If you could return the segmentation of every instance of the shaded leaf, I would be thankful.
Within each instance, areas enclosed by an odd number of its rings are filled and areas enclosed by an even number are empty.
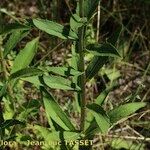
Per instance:
[[[33,22],[35,26],[41,30],[46,32],[47,33],[51,35],[56,36],[63,39],[68,39],[66,38],[72,39],[74,40],[78,38],[76,34],[68,28],[64,26],[62,26],[62,25],[48,20],[40,19],[33,19]]]
[[[5,34],[19,30],[29,30],[30,28],[30,27],[22,24],[16,23],[12,23],[10,24],[5,24],[1,25],[0,30],[0,35],[3,34]]]
[[[91,18],[94,13],[94,12],[96,9],[100,0],[85,0],[84,3],[84,9],[85,15],[89,20]]]
[[[18,71],[16,71],[16,72],[11,74],[9,78],[10,80],[18,78],[28,77],[32,76],[41,75],[45,73],[41,70],[36,68],[24,68],[26,69],[22,69]]]
[[[65,113],[61,108],[59,105],[54,99],[51,95],[51,94],[47,92],[44,88],[41,88],[43,95],[44,106],[46,111],[47,117],[51,117],[52,121],[53,120],[60,126],[65,130],[75,131],[75,129],[70,120]]]
[[[8,119],[10,120],[5,120],[4,122],[0,124],[0,128],[3,129],[5,129],[11,126],[19,124],[24,125],[24,123],[18,120],[14,119]]]
[[[125,118],[134,113],[139,109],[146,106],[146,103],[142,102],[134,102],[132,103],[128,103],[117,107],[110,111],[109,112],[108,114],[110,118],[111,123],[115,123],[119,121],[124,118]]]
[[[2,99],[1,98],[6,94],[7,90],[7,84],[4,84],[0,90],[0,102]]]
[[[9,54],[12,49],[13,51],[13,49],[17,44],[17,43],[23,39],[28,33],[28,31],[23,30],[19,30],[12,32],[12,33],[4,46],[4,55],[3,53],[4,57],[8,56],[6,55]]]
[[[100,133],[101,131],[98,125],[99,124],[97,124],[95,119],[93,119],[90,123],[90,124],[86,130],[85,131],[85,138],[88,139],[92,138],[93,140],[93,136],[94,137],[96,133]]]
[[[14,61],[13,68],[12,66],[11,74],[15,72],[24,68],[28,67],[28,66],[31,62],[33,58],[36,53],[38,46],[38,42],[39,38],[35,38],[35,39],[27,43],[24,49],[20,51],[15,60]]]
[[[104,133],[108,132],[108,128],[109,130],[111,123],[110,125],[110,121],[107,115],[106,114],[106,113],[101,106],[98,105],[94,103],[93,104],[87,105],[87,107],[91,112],[95,119],[102,133]]]
[[[86,76],[87,81],[88,80],[94,77],[103,66],[108,60],[108,57],[96,56],[94,56],[94,57],[90,63],[87,67],[85,72]]]
[[[107,56],[116,57],[120,57],[120,55],[115,47],[108,43],[104,43],[106,44],[89,44],[86,48],[88,51],[94,55],[99,56]]]
[[[23,108],[22,106],[18,111],[18,117],[17,118],[22,121],[23,119],[23,121],[27,121],[27,118],[31,116],[34,116],[36,114],[37,116],[40,106],[41,106],[40,101],[41,100],[36,100],[32,99],[32,100],[26,102],[22,104]]]

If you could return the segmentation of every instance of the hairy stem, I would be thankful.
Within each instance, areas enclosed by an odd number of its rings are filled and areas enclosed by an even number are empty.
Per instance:
[[[7,75],[6,74],[4,65],[5,65],[4,61],[3,60],[3,53],[1,47],[1,40],[0,43],[0,64],[2,69],[4,73],[4,77],[5,79]],[[2,102],[1,104],[2,97],[0,97],[0,122],[3,123],[4,121],[3,113]],[[3,139],[5,132],[4,134],[4,130],[1,130],[0,133],[0,140]]]
[[[81,89],[81,91],[78,98],[79,98],[79,100],[81,104],[81,115],[80,130],[82,131],[84,130],[85,116],[86,115],[85,112],[86,101],[85,94],[85,75],[84,70],[85,72],[84,56],[84,39],[85,27],[84,25],[78,29],[79,40],[78,43],[79,60],[79,71],[83,72],[84,73],[80,76],[78,82],[79,80],[79,85]],[[84,10],[83,8],[84,0],[79,0],[79,14],[82,19],[84,16]]]

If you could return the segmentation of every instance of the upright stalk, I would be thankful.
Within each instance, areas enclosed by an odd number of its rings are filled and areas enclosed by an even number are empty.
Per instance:
[[[0,64],[3,71],[4,77],[5,79],[7,75],[6,74],[4,65],[5,65],[4,61],[3,60],[3,53],[1,47],[2,43],[1,45],[1,38],[0,41]],[[3,123],[4,121],[3,112],[2,103],[1,102],[2,98],[0,96],[0,123]],[[0,130],[0,140],[2,140],[2,137],[3,139],[5,132],[4,134],[4,130]],[[0,146],[0,148],[1,148],[1,147]]]
[[[79,85],[81,89],[81,91],[78,98],[81,105],[81,115],[80,130],[82,131],[84,130],[85,118],[85,114],[86,116],[85,111],[86,102],[85,95],[85,72],[84,74],[85,70],[84,57],[84,39],[85,27],[84,25],[78,29],[78,31],[79,41],[77,42],[79,57],[79,65],[78,67],[79,71],[83,72],[83,73],[79,78],[78,83],[79,81]],[[79,0],[79,14],[82,19],[84,16],[84,9],[83,4],[84,6],[84,0]]]

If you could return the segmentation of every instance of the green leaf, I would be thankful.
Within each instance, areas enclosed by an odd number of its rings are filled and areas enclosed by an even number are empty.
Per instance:
[[[71,50],[72,53],[71,62],[70,66],[76,70],[77,72],[79,63],[80,58],[78,53],[75,51],[77,50],[76,47],[76,43],[75,41],[72,45]],[[77,112],[79,112],[80,114],[81,110],[80,105],[81,103],[78,98],[78,92],[74,92],[75,101],[75,105]],[[73,78],[73,82],[77,85],[78,85],[78,76],[74,76]]]
[[[42,86],[43,86],[41,82],[40,81],[38,76],[34,76],[30,77],[20,78],[24,81],[26,81],[31,83],[37,87]]]
[[[12,24],[7,24],[3,25],[5,24],[1,25],[0,30],[0,35],[3,34],[5,34],[19,30],[29,30],[30,28],[30,27],[22,24],[16,23],[10,23]]]
[[[10,80],[18,78],[21,78],[33,76],[45,74],[44,73],[42,70],[35,68],[24,68],[26,69],[22,69],[18,71],[16,71],[16,72],[11,74],[9,78]]]
[[[144,146],[145,148],[144,143],[143,144],[141,143],[137,144],[139,143],[133,143],[135,142],[131,140],[127,140],[117,137],[119,138],[114,139],[111,141],[111,145],[112,149],[119,150],[123,149],[128,150],[145,150],[145,149]]]
[[[32,117],[30,116],[34,117],[33,116],[38,114],[39,112],[40,107],[41,105],[40,100],[36,99],[37,100],[33,99],[31,100],[26,102],[22,104],[22,107],[17,110],[18,114],[18,117],[17,118],[22,121],[27,121],[28,117]]]
[[[46,140],[44,141],[54,141],[69,140],[75,140],[79,139],[80,135],[80,133],[73,132],[63,131],[64,132],[58,131],[51,131],[48,129],[38,125],[34,125],[33,128],[33,129],[37,130],[40,135]],[[62,136],[64,139],[61,139]]]
[[[51,73],[57,74],[65,77],[72,76],[78,76],[82,74],[82,73],[76,70],[71,67],[50,67],[48,66],[44,68],[39,68],[42,69]]]
[[[101,68],[102,68],[104,64],[108,61],[108,57],[96,56],[94,56],[94,57],[90,63],[87,67],[85,73],[86,74],[86,78],[87,80],[91,79],[97,74],[100,69]]]
[[[65,113],[61,108],[59,105],[54,99],[51,95],[51,94],[47,92],[44,88],[41,88],[43,95],[44,106],[46,111],[47,117],[49,117],[53,120],[60,126],[65,130],[74,131],[75,131],[75,129],[70,120]]]
[[[107,56],[116,57],[120,57],[120,55],[117,50],[114,46],[108,43],[103,43],[105,44],[90,44],[86,47],[87,51],[88,51],[94,55],[99,56]]]
[[[28,33],[28,31],[22,30],[18,30],[13,32],[12,33],[4,46],[4,55],[3,53],[4,57],[4,59],[7,55],[7,53],[8,55],[10,51],[14,49],[13,48],[17,45],[17,43],[23,39]]]
[[[112,85],[114,86],[107,87],[104,91],[103,90],[97,98],[96,97],[95,103],[101,106],[102,106],[105,100],[109,93],[112,89],[112,88],[116,86],[116,84]],[[90,126],[93,126],[94,117],[91,113],[91,112],[88,111],[87,113],[85,125],[85,129],[88,130],[92,127]]]
[[[93,119],[90,123],[90,124],[86,130],[85,131],[85,139],[91,139],[89,138],[93,139],[96,133],[100,133],[101,131],[98,125],[97,124],[95,119]]]
[[[95,103],[101,106],[104,102],[106,98],[110,92],[116,85],[117,84],[114,84],[108,87],[103,91],[102,91],[98,97],[96,98]]]
[[[36,27],[45,32],[51,35],[56,36],[63,39],[67,39],[67,38],[75,40],[78,38],[76,34],[68,28],[59,24],[48,20],[38,19],[33,19],[33,22]]]
[[[122,119],[125,118],[134,113],[139,109],[146,106],[146,103],[142,102],[135,102],[131,103],[128,103],[117,107],[110,111],[109,112],[108,114],[110,118],[111,123],[116,123]]]
[[[13,68],[12,66],[11,74],[15,72],[24,68],[28,67],[37,51],[39,38],[35,38],[35,39],[27,43],[24,49],[19,52],[21,53],[19,53],[14,61]]]
[[[5,129],[11,126],[19,124],[24,125],[24,123],[20,121],[13,119],[8,119],[10,120],[5,120],[4,122],[0,124],[0,129]]]
[[[102,107],[97,104],[93,103],[94,104],[87,105],[87,108],[90,110],[96,121],[96,122],[98,125],[102,133],[107,133],[109,128],[110,128],[110,124],[111,126],[109,118],[106,114],[106,113],[103,109]]]
[[[82,26],[86,23],[87,20],[84,18],[80,18],[77,14],[73,14],[70,20],[70,26],[72,30],[76,33],[78,33],[78,28]]]
[[[85,16],[89,19],[93,16],[94,12],[96,9],[100,0],[85,0],[84,3],[84,10]]]
[[[48,76],[44,75],[43,78],[45,84],[49,87],[55,89],[70,90],[78,90],[79,91],[80,90],[79,86],[78,86],[74,83],[69,80],[59,76],[54,76],[52,75]]]
[[[4,84],[0,90],[0,102],[2,99],[1,98],[6,94],[7,90],[7,84]]]

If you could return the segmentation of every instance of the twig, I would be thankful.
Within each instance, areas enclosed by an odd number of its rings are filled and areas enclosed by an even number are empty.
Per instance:
[[[149,143],[150,139],[150,138],[142,137],[130,136],[126,136],[112,135],[103,135],[103,137],[114,138],[120,138],[128,140],[135,140],[148,141]]]
[[[97,23],[97,28],[96,39],[97,43],[99,41],[99,37],[100,27],[100,16],[101,12],[100,5],[100,0],[98,6],[98,10]]]

